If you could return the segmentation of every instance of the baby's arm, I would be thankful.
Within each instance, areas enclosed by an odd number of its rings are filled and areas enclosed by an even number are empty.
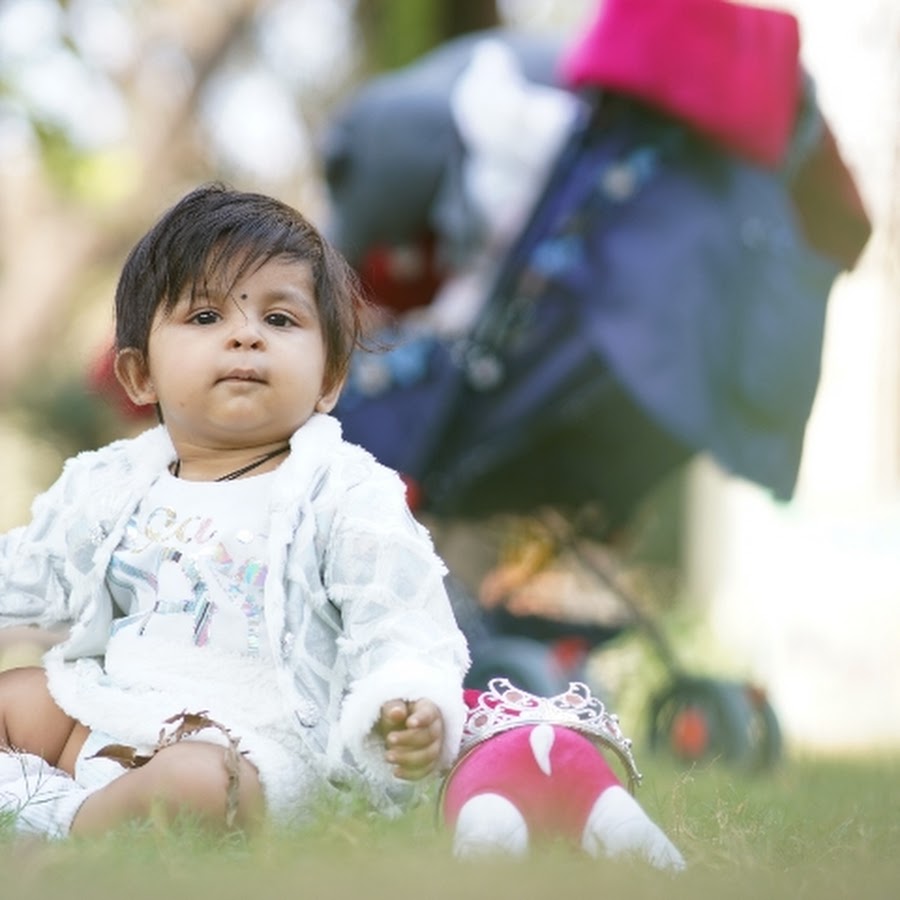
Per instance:
[[[452,764],[458,752],[465,716],[461,685],[469,663],[468,648],[454,616],[444,585],[444,569],[425,530],[414,520],[406,504],[405,489],[398,475],[363,459],[354,470],[355,483],[343,494],[341,511],[331,529],[323,578],[330,601],[340,611],[342,631],[339,646],[346,671],[346,694],[342,702],[339,727],[344,744],[361,772],[381,789],[394,792],[397,778],[408,783]],[[437,760],[431,758],[439,744]]]
[[[396,777],[411,781],[423,779],[437,770],[444,738],[444,725],[441,711],[435,703],[425,697],[415,701],[391,700],[382,705],[380,718],[374,729],[384,740],[386,762],[392,766]]]
[[[0,628],[39,626],[50,628],[67,624],[71,617],[67,602],[71,586],[65,574],[68,545],[67,527],[60,512],[66,508],[67,476],[63,475],[45,492],[36,498],[33,505],[31,522],[0,534]],[[14,640],[13,636],[7,635],[6,641]]]

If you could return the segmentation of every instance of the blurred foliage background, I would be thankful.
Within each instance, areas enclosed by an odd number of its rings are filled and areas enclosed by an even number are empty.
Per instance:
[[[452,36],[502,23],[543,28],[569,28],[589,8],[587,3],[486,2],[482,0],[183,0],[0,0],[0,313],[0,430],[5,476],[0,479],[0,529],[22,521],[34,490],[49,483],[65,456],[123,433],[129,424],[86,388],[86,377],[111,335],[111,300],[118,269],[130,246],[168,204],[198,182],[214,179],[277,194],[323,223],[328,214],[321,190],[316,144],[324,122],[343,96],[370,73],[401,65]]]
[[[368,75],[403,64],[454,35],[498,24],[570,34],[593,13],[599,0],[0,0],[0,532],[25,521],[33,495],[55,478],[66,456],[138,428],[89,389],[88,376],[111,339],[114,282],[128,249],[160,212],[196,183],[214,179],[279,195],[325,226],[329,215],[317,149],[323,127],[338,104]],[[734,638],[732,658],[753,659],[781,690],[778,698],[796,722],[813,707],[805,690],[821,692],[823,668],[847,692],[844,712],[861,710],[860,690],[871,700],[860,740],[891,721],[889,740],[899,739],[900,667],[897,663],[900,517],[900,146],[900,8],[895,0],[757,0],[795,12],[800,17],[804,60],[873,220],[873,236],[857,269],[840,279],[830,302],[823,377],[809,432],[797,499],[785,510],[706,471],[693,486],[686,530],[693,535],[686,564],[695,596],[718,598],[718,624]],[[830,737],[834,698],[818,712],[815,727]],[[810,675],[799,692],[796,677],[806,664]]]

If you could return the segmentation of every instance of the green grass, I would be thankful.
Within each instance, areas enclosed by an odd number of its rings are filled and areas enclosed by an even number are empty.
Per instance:
[[[249,841],[232,837],[212,840],[188,828],[161,830],[149,826],[124,830],[101,840],[59,842],[23,841],[0,829],[0,896],[5,900],[34,900],[59,897],[100,900],[274,898],[422,898],[625,898],[727,898],[788,898],[878,900],[900,897],[900,757],[865,760],[794,759],[763,775],[748,776],[713,765],[686,771],[641,752],[639,759],[645,778],[637,797],[680,847],[688,860],[689,871],[677,876],[664,875],[639,864],[589,860],[562,846],[543,848],[524,861],[459,862],[452,860],[448,835],[436,829],[431,809],[421,808],[399,821],[337,820],[305,832],[267,834]]]

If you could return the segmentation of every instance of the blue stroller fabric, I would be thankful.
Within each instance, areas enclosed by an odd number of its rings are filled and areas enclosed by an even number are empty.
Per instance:
[[[817,386],[827,298],[840,266],[811,249],[801,234],[782,175],[716,149],[682,125],[623,97],[586,94],[584,113],[561,154],[536,209],[507,257],[474,331],[458,342],[396,334],[396,347],[379,360],[380,377],[363,380],[356,366],[337,411],[348,439],[368,447],[379,458],[420,483],[428,510],[461,515],[532,509],[541,504],[581,505],[597,501],[612,520],[622,519],[660,476],[696,452],[708,452],[726,469],[788,499],[794,490],[807,420]]]

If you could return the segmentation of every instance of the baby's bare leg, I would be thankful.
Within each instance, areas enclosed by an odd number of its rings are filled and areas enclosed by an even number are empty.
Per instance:
[[[162,749],[145,765],[127,772],[86,799],[73,820],[71,831],[73,835],[98,835],[128,821],[145,819],[160,814],[165,822],[171,822],[184,814],[214,830],[225,830],[229,776],[226,766],[226,750],[221,746],[203,741],[183,741]],[[257,771],[246,759],[240,756],[235,827],[251,828],[261,821],[264,811],[264,798]]]
[[[19,750],[39,756],[51,765],[73,775],[76,757],[89,732],[87,728],[65,713],[54,701],[48,690],[45,670],[39,667],[25,667],[0,672],[0,749]]]
[[[183,813],[216,830],[225,830],[228,810],[228,773],[225,747],[207,742],[183,741],[162,749],[142,767],[129,771],[86,798],[72,821],[71,834],[100,834],[125,822],[161,814],[166,822],[171,822]],[[50,765],[73,776],[78,753],[90,733],[86,727],[60,709],[49,693],[45,671],[38,666],[0,671],[0,749],[15,750],[41,757]],[[261,821],[264,811],[264,798],[257,771],[245,758],[238,757],[238,788],[233,825],[249,829]]]

